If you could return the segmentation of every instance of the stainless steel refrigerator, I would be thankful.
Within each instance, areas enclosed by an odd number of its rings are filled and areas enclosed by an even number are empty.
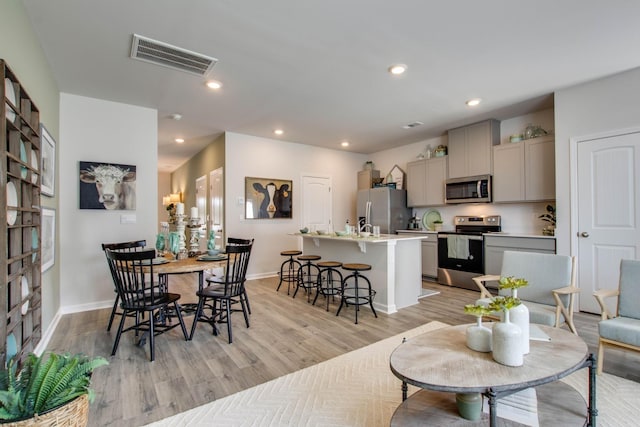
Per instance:
[[[364,190],[359,190],[357,196],[357,214],[359,222],[358,228],[365,224],[370,224],[373,226],[380,226],[380,232],[384,234],[394,234],[396,230],[407,229],[411,214],[411,209],[407,208],[406,199],[406,190],[395,189],[387,187],[380,187]]]

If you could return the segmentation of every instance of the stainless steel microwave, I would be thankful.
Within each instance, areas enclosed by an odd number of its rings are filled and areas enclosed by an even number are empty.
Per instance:
[[[491,175],[481,175],[469,177],[448,179],[445,184],[445,203],[449,204],[491,202],[492,200],[492,179]]]

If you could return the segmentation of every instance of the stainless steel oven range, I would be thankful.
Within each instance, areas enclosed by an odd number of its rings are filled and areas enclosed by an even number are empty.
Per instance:
[[[484,248],[483,233],[501,232],[501,216],[496,215],[492,216],[458,216],[454,217],[455,231],[438,232],[438,283],[473,290],[478,290],[471,278],[484,274]]]

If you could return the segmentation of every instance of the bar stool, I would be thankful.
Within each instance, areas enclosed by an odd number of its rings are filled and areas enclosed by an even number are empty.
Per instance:
[[[295,259],[294,260],[294,256],[301,255],[303,251],[297,250],[288,250],[280,252],[280,255],[289,257],[281,264],[280,271],[280,280],[278,286],[276,290],[278,292],[283,282],[287,282],[287,295],[289,295],[290,289],[290,285],[294,282],[297,286],[298,280],[298,273],[302,266],[300,262]]]
[[[317,262],[317,265],[320,270],[317,282],[316,294],[312,304],[315,305],[319,295],[322,294],[326,300],[326,311],[329,311],[329,298],[340,294],[342,286],[343,277],[341,273],[338,269],[342,266],[342,262],[332,261]]]
[[[320,255],[300,255],[297,259],[303,263],[301,268],[298,271],[298,280],[296,289],[293,295],[294,299],[300,287],[303,287],[307,293],[308,301],[310,303],[310,297],[311,289],[316,288],[316,285],[320,271],[317,265],[312,262],[322,259]]]
[[[374,296],[375,298],[376,291],[372,289],[371,284],[368,278],[360,274],[361,271],[367,271],[372,269],[371,265],[356,263],[351,264],[343,264],[342,269],[349,271],[353,271],[353,273],[345,277],[342,283],[342,289],[341,294],[342,296],[340,305],[336,314],[338,316],[344,304],[348,305],[351,304],[355,305],[355,324],[358,324],[358,313],[360,305],[369,304],[375,317],[378,317],[372,303]],[[366,282],[366,288],[362,282],[362,281]]]

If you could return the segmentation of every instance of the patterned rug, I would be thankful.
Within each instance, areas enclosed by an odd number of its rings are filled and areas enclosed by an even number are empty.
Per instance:
[[[422,326],[323,362],[151,424],[149,426],[338,426],[387,427],[395,410],[401,402],[400,382],[389,370],[389,358],[392,352],[401,342],[403,337],[412,337],[447,325],[437,322],[431,322]],[[636,426],[640,417],[640,384],[604,373],[597,380],[597,406],[599,413],[597,420],[598,426]],[[583,396],[587,396],[586,371],[582,370],[562,380],[578,390]],[[416,392],[416,388],[410,386],[409,393]]]

